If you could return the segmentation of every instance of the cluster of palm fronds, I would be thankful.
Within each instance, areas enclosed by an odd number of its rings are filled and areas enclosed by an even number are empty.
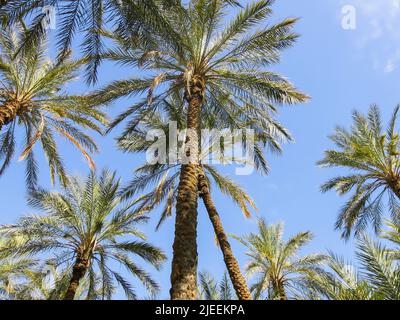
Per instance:
[[[256,206],[251,197],[228,176],[223,175],[217,167],[206,163],[203,158],[221,141],[204,141],[190,133],[206,129],[253,129],[254,147],[242,138],[241,144],[244,150],[255,147],[250,159],[237,161],[242,165],[249,161],[261,175],[269,172],[265,151],[281,152],[281,143],[291,141],[291,134],[275,119],[280,106],[305,102],[309,98],[281,75],[270,71],[270,66],[279,62],[282,50],[291,47],[299,37],[293,30],[297,19],[289,18],[273,24],[264,24],[272,14],[273,0],[258,0],[242,6],[237,0],[122,0],[60,1],[7,0],[0,3],[0,177],[10,164],[17,149],[16,137],[22,135],[24,139],[19,159],[26,161],[26,180],[30,205],[45,214],[20,218],[15,224],[0,227],[0,273],[1,295],[17,299],[110,299],[120,286],[130,299],[137,298],[131,281],[112,268],[112,261],[124,266],[128,274],[140,280],[153,296],[158,291],[158,285],[147,272],[139,267],[134,258],[139,257],[158,269],[165,256],[160,250],[147,243],[136,225],[149,219],[148,213],[162,206],[158,228],[165,219],[172,216],[176,218],[170,289],[172,299],[193,299],[198,296],[197,275],[197,236],[198,202],[202,201],[212,224],[234,290],[238,299],[265,298],[282,300],[307,294],[313,297],[334,297],[322,291],[323,285],[331,284],[333,293],[341,281],[323,270],[322,264],[327,258],[322,255],[295,256],[300,247],[311,240],[311,233],[301,233],[285,242],[282,238],[282,225],[269,226],[260,221],[259,233],[238,239],[248,248],[251,261],[246,271],[257,276],[258,281],[249,289],[234,255],[213,197],[213,186],[230,197],[247,217]],[[323,190],[336,189],[341,195],[356,190],[341,212],[337,225],[348,238],[354,229],[357,236],[372,222],[376,232],[380,231],[385,199],[389,202],[393,223],[397,224],[400,192],[399,140],[395,127],[397,108],[385,134],[382,129],[378,109],[374,106],[366,117],[354,114],[355,125],[350,133],[339,127],[333,139],[339,149],[328,151],[321,165],[345,167],[358,170],[357,174],[336,178],[324,185]],[[168,136],[169,123],[175,122],[179,130],[189,129],[180,148],[190,147],[190,157],[197,161],[183,162],[181,158],[161,163],[139,165],[129,183],[121,186],[116,174],[106,171],[97,174],[92,154],[99,150],[90,132],[108,133],[123,122],[127,123],[117,140],[117,149],[131,153],[143,153],[152,146],[145,136],[150,130],[161,130]],[[88,84],[95,84],[100,75],[99,66],[105,60],[137,71],[135,77],[117,80],[83,95],[71,95],[65,86],[77,77],[82,66]],[[69,176],[58,148],[56,134],[73,144],[88,162],[91,172],[85,181]],[[383,247],[374,245],[365,237],[359,250],[364,267],[386,263],[386,271],[398,272],[396,263]],[[44,5],[56,8],[58,27],[56,35],[58,54],[54,62],[47,58],[47,33]],[[51,192],[41,189],[38,179],[38,164],[33,152],[39,145],[47,161],[53,185],[60,181],[61,192]],[[207,274],[201,274],[202,296],[227,299],[232,296],[226,275],[220,287]],[[368,297],[395,298],[394,290],[379,288],[378,280],[358,279],[356,285],[371,290]],[[121,98],[133,99],[130,106],[114,119],[107,119],[107,109]],[[72,59],[71,46],[76,32],[84,33],[79,59]],[[328,260],[333,270],[340,269],[341,262],[331,256]],[[222,164],[230,164],[222,152],[216,155]],[[394,285],[399,277],[394,274],[389,283]]]
[[[137,257],[159,269],[165,257],[161,250],[146,242],[146,236],[136,227],[148,219],[144,212],[135,208],[132,202],[124,203],[119,195],[120,191],[119,180],[110,171],[103,171],[98,178],[92,172],[84,181],[71,177],[71,184],[61,193],[39,190],[32,192],[29,201],[31,206],[42,211],[46,215],[33,215],[21,218],[15,224],[2,226],[0,230],[1,239],[0,254],[4,268],[0,273],[4,287],[3,291],[12,297],[21,298],[26,294],[30,297],[35,298],[35,291],[40,291],[42,297],[51,299],[58,298],[72,299],[84,296],[88,299],[110,299],[116,288],[116,284],[122,288],[129,299],[137,298],[132,284],[120,272],[112,269],[112,262],[117,262],[132,276],[140,280],[150,292],[157,293],[158,285],[146,271],[139,266],[133,258]],[[33,255],[42,258],[40,263],[30,260]],[[46,270],[53,270],[52,278],[47,278]],[[45,286],[51,286],[47,291]]]
[[[364,234],[357,240],[356,255],[358,262],[357,266],[352,264],[333,252],[326,254],[315,254],[299,255],[299,251],[312,239],[312,234],[308,232],[303,232],[283,241],[283,227],[281,223],[274,225],[267,225],[264,220],[260,220],[258,226],[258,233],[242,237],[235,237],[248,248],[247,255],[249,259],[246,269],[249,278],[254,279],[254,283],[251,287],[254,299],[283,300],[290,299],[313,300],[400,300],[400,267],[399,263],[400,253],[400,225],[391,221],[387,221],[387,230],[381,234],[382,240],[389,241],[394,247],[387,246],[380,241],[375,241]],[[206,271],[200,274],[201,281],[200,286],[201,298],[209,300],[229,300],[234,298],[231,286],[225,275],[219,285]]]

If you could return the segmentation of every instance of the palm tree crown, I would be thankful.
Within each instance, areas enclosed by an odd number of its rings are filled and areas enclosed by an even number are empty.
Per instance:
[[[29,259],[17,259],[13,258],[4,266],[9,269],[7,280],[2,282],[3,288],[0,289],[2,298],[8,300],[62,300],[69,285],[71,270],[68,268],[61,270],[51,265],[46,264],[39,266],[37,261]],[[85,278],[80,284],[75,295],[75,299],[80,300],[84,299],[88,300],[103,299],[101,288],[102,279],[98,275],[95,282],[95,289],[89,290],[90,286],[90,278]],[[0,270],[0,274],[7,275],[7,270]]]
[[[102,33],[117,43],[117,47],[104,53],[104,58],[143,70],[144,77],[115,81],[98,92],[95,96],[99,102],[108,103],[124,96],[139,95],[147,91],[146,97],[123,113],[112,123],[111,128],[129,116],[133,117],[128,126],[128,130],[134,130],[135,120],[140,119],[139,113],[144,109],[153,110],[160,106],[166,98],[175,95],[178,89],[187,100],[198,89],[204,89],[206,107],[220,117],[232,120],[239,116],[245,119],[256,117],[263,119],[264,123],[279,131],[279,126],[275,125],[272,116],[276,111],[274,104],[291,104],[307,101],[308,97],[296,89],[282,76],[264,69],[279,61],[280,51],[292,45],[298,36],[291,31],[297,19],[287,19],[277,24],[261,28],[258,32],[252,29],[271,15],[271,5],[273,1],[268,0],[256,1],[240,11],[234,19],[220,31],[227,5],[226,1],[217,0],[209,1],[193,1],[186,6],[177,3],[168,10],[154,22],[153,35],[146,34],[146,42],[139,36],[126,35],[126,32]]]
[[[29,187],[36,187],[37,177],[37,165],[32,151],[36,143],[40,141],[43,151],[46,156],[50,170],[53,183],[56,175],[65,186],[67,177],[63,162],[58,151],[55,136],[57,134],[71,142],[84,156],[88,160],[90,167],[95,168],[89,153],[97,150],[95,142],[77,126],[92,129],[100,132],[98,121],[105,122],[104,116],[98,109],[88,106],[83,97],[65,94],[61,91],[63,86],[75,78],[77,70],[84,61],[70,61],[67,55],[57,62],[51,62],[46,58],[45,41],[36,46],[17,55],[18,48],[22,40],[23,34],[27,32],[23,25],[19,24],[11,27],[1,29],[0,34],[0,130],[3,130],[0,141],[0,159],[2,163],[0,169],[0,176],[9,164],[15,151],[15,137],[18,126],[24,132],[25,144],[20,160],[25,159],[27,164],[27,182]]]
[[[310,242],[313,236],[310,232],[303,232],[296,235],[285,241],[282,239],[283,233],[283,224],[279,223],[275,225],[267,225],[263,218],[258,221],[258,234],[253,234],[243,237],[234,237],[249,249],[247,255],[250,259],[247,269],[249,275],[257,274],[256,282],[251,288],[254,293],[255,299],[260,299],[266,290],[266,298],[271,299],[280,299],[285,300],[291,297],[295,297],[300,290],[307,285],[307,281],[310,276],[321,270],[321,264],[324,260],[326,256],[319,254],[310,254],[302,256],[298,256],[298,251],[308,243]]]
[[[22,281],[28,278],[30,273],[34,268],[37,264],[37,261],[28,257],[7,255],[1,254],[0,257],[0,300],[14,298],[21,289],[21,281]],[[0,250],[2,250],[6,247],[8,243],[4,241],[0,241]]]
[[[205,300],[233,300],[235,299],[234,295],[230,281],[226,272],[224,274],[222,280],[218,283],[212,276],[212,275],[205,271],[204,271],[199,274],[200,282],[200,289],[199,287],[200,292],[199,296]]]
[[[119,262],[133,276],[137,278],[152,292],[157,292],[158,286],[149,274],[139,267],[132,257],[138,256],[158,269],[165,256],[160,250],[144,241],[146,236],[136,228],[138,224],[147,220],[141,211],[134,210],[131,203],[123,204],[119,195],[119,183],[114,174],[104,170],[98,178],[92,172],[84,183],[76,178],[71,178],[71,184],[61,193],[38,191],[33,194],[28,203],[34,207],[47,213],[43,216],[30,216],[22,218],[14,225],[6,225],[1,228],[1,234],[9,239],[8,250],[23,254],[51,253],[50,263],[56,267],[63,266],[72,268],[72,275],[65,296],[66,300],[74,298],[77,289],[81,280],[87,277],[90,281],[88,297],[94,294],[96,285],[96,270],[101,274],[103,298],[111,298],[114,280],[123,288],[128,298],[135,298],[136,296],[130,283],[119,273],[110,268],[110,261]],[[134,236],[141,240],[133,240]]]
[[[86,66],[88,82],[95,82],[97,78],[97,68],[101,60],[100,56],[105,47],[100,32],[106,25],[113,25],[117,30],[127,27],[134,29],[145,21],[136,19],[142,16],[157,16],[159,11],[176,0],[97,0],[83,1],[41,0],[36,1],[26,0],[6,0],[0,2],[0,20],[11,23],[19,21],[26,17],[32,18],[30,27],[24,35],[24,40],[18,51],[29,50],[30,47],[36,47],[45,36],[49,29],[54,28],[51,24],[55,24],[57,37],[57,48],[60,49],[59,58],[71,48],[76,32],[85,32],[81,45],[83,53],[92,60]]]
[[[306,292],[311,294],[307,297],[334,300],[398,300],[400,297],[400,268],[398,262],[399,252],[399,248],[390,248],[382,243],[374,240],[363,234],[357,239],[356,252],[356,257],[359,263],[359,269],[335,254],[331,253],[327,259],[327,264],[328,270],[311,276]],[[396,225],[393,221],[387,222],[389,229],[381,236],[395,243],[398,235],[392,227]]]
[[[330,137],[338,149],[326,151],[323,159],[318,164],[325,167],[342,167],[355,172],[348,175],[336,177],[325,183],[322,187],[322,191],[335,190],[341,195],[350,194],[350,198],[341,210],[336,225],[338,229],[343,229],[343,236],[347,238],[351,235],[352,229],[357,234],[366,228],[371,221],[377,232],[382,224],[383,202],[386,198],[394,220],[398,214],[400,191],[400,165],[399,136],[396,130],[396,123],[399,107],[396,107],[385,132],[382,128],[382,121],[378,106],[372,105],[367,116],[355,111],[353,117],[353,125],[350,132],[341,126],[337,128],[335,134]]]

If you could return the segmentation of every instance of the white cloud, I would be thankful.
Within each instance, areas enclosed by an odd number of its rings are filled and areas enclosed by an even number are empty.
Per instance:
[[[384,72],[387,73],[391,73],[396,69],[396,65],[394,61],[391,59],[389,59],[389,61],[388,59],[384,68]]]
[[[383,72],[388,73],[395,71],[400,63],[400,0],[341,0],[341,5],[351,5],[356,8],[357,22],[356,34],[357,36],[356,45],[359,49],[369,53],[372,59],[372,63],[375,68]]]

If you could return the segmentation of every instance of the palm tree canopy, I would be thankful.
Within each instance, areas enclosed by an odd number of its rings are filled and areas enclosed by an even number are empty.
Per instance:
[[[0,257],[0,299],[9,299],[15,297],[16,293],[20,290],[21,286],[21,281],[24,281],[37,264],[37,261],[28,257],[21,256],[17,256],[1,254]],[[7,243],[1,239],[0,244],[0,250],[7,246]]]
[[[350,131],[341,127],[337,128],[335,134],[330,137],[337,149],[325,151],[325,158],[319,161],[319,165],[326,167],[342,167],[354,172],[348,175],[336,177],[325,183],[322,187],[322,191],[335,190],[341,195],[350,194],[350,198],[342,208],[336,223],[336,227],[343,230],[343,236],[348,238],[354,229],[356,235],[372,223],[377,233],[382,225],[382,215],[384,211],[383,202],[386,198],[393,218],[398,216],[399,209],[400,185],[399,136],[396,129],[396,123],[399,107],[396,107],[385,132],[382,126],[381,116],[377,106],[373,105],[366,116],[358,112],[353,112],[353,124]]]
[[[400,267],[398,263],[399,252],[398,248],[393,249],[388,247],[379,241],[375,241],[363,234],[357,239],[356,250],[356,257],[359,263],[359,270],[350,263],[346,262],[343,258],[332,253],[328,256],[327,263],[328,271],[321,272],[310,277],[308,288],[309,297],[333,300],[398,300],[400,297]],[[385,232],[382,237],[386,239],[392,237],[394,229],[390,229],[389,233]],[[389,228],[393,225],[393,222],[388,222]]]
[[[62,87],[76,78],[78,69],[82,64],[84,60],[74,61],[69,59],[67,55],[57,62],[51,62],[46,57],[45,41],[43,41],[37,46],[15,55],[26,31],[24,25],[18,24],[7,28],[2,28],[0,32],[0,126],[3,130],[0,140],[0,176],[11,162],[16,148],[15,135],[20,126],[24,136],[24,148],[19,160],[27,160],[26,179],[29,187],[35,187],[37,182],[37,164],[32,151],[37,142],[41,143],[42,150],[46,156],[50,170],[51,179],[54,183],[56,175],[64,186],[67,181],[67,176],[62,159],[58,151],[55,137],[56,133],[73,144],[83,155],[87,160],[91,168],[94,168],[94,163],[89,153],[97,151],[97,147],[93,139],[82,130],[86,128],[100,132],[99,122],[105,122],[105,117],[99,110],[88,105],[84,97],[63,93]]]
[[[312,276],[308,284],[308,288],[300,296],[301,299],[307,299],[348,300],[379,300],[380,296],[375,291],[369,282],[365,279],[360,271],[350,263],[345,261],[343,258],[333,253],[330,253],[326,260],[326,267],[328,271],[319,273]]]
[[[200,292],[199,296],[205,300],[235,300],[233,289],[228,276],[226,272],[224,274],[222,279],[219,283],[214,279],[210,273],[204,271],[199,273],[200,283],[200,289],[199,287]]]
[[[375,241],[364,235],[363,235],[357,244],[357,251],[356,255],[362,266],[364,271],[364,273],[377,295],[382,297],[383,299],[392,300],[400,300],[400,267],[395,257],[392,253],[392,250],[382,243]]]
[[[111,25],[118,30],[128,25],[132,28],[145,21],[136,19],[141,16],[157,15],[158,11],[176,1],[174,0],[92,0],[88,1],[40,0],[7,0],[4,4],[0,3],[1,8],[0,19],[13,23],[29,16],[31,24],[18,51],[23,51],[37,46],[54,23],[57,31],[57,47],[60,51],[59,57],[63,56],[71,47],[75,35],[79,32],[84,32],[84,37],[81,45],[84,56],[91,57],[91,61],[87,66],[86,70],[88,82],[95,82],[97,78],[97,68],[101,61],[100,56],[104,48],[104,43],[99,32],[107,25]]]
[[[255,118],[262,119],[264,127],[280,131],[273,120],[277,104],[292,104],[306,101],[308,97],[294,88],[290,82],[281,76],[272,72],[266,71],[267,67],[279,61],[280,52],[293,44],[297,36],[292,30],[297,19],[287,19],[277,24],[262,27],[258,30],[253,30],[270,16],[273,1],[265,0],[252,3],[243,8],[231,22],[224,24],[228,3],[220,0],[204,1],[194,0],[184,6],[178,2],[153,20],[153,24],[149,26],[145,35],[134,35],[120,31],[111,33],[106,31],[101,32],[116,43],[116,47],[105,52],[103,57],[127,66],[141,69],[144,77],[116,81],[94,94],[94,103],[110,103],[124,96],[145,96],[118,117],[110,126],[113,127],[130,116],[126,134],[130,132],[141,117],[143,109],[149,112],[161,108],[165,100],[179,92],[180,97],[188,97],[191,93],[191,87],[196,79],[206,85],[205,113],[215,114],[229,122],[239,117],[251,123]]]
[[[293,296],[297,295],[298,290],[302,290],[306,285],[308,277],[320,271],[321,269],[321,263],[325,260],[325,255],[317,254],[310,254],[302,256],[298,254],[301,249],[312,240],[313,236],[310,232],[303,232],[296,235],[285,241],[283,238],[283,223],[267,225],[264,219],[259,219],[258,224],[258,234],[252,233],[244,237],[233,237],[242,243],[248,250],[247,255],[250,259],[246,271],[251,276],[256,275],[256,283],[250,288],[254,293],[255,299],[260,299],[266,290],[268,299],[277,299],[282,298],[282,294],[286,295],[288,293]],[[286,292],[278,292],[282,290]]]
[[[31,270],[27,270],[24,280],[17,287],[9,298],[19,300],[62,300],[70,280],[71,268],[61,269],[49,264],[45,264]],[[97,274],[94,283],[96,288],[90,289],[93,284],[88,276],[81,282],[77,290],[75,300],[94,300],[103,298],[102,287],[102,277]]]
[[[1,226],[0,233],[9,240],[9,245],[4,250],[14,251],[20,254],[50,254],[49,263],[57,267],[62,266],[70,267],[77,254],[84,256],[89,262],[89,268],[87,276],[90,282],[88,296],[94,295],[97,276],[97,272],[101,275],[103,297],[111,298],[115,282],[122,287],[128,298],[135,298],[136,295],[130,282],[118,272],[110,268],[110,261],[121,263],[130,275],[139,279],[149,291],[154,292],[158,291],[158,286],[148,273],[139,266],[132,258],[137,257],[159,269],[166,256],[158,249],[145,241],[145,235],[136,227],[148,219],[142,212],[134,209],[132,203],[123,203],[119,195],[120,187],[114,173],[104,170],[98,178],[93,171],[84,182],[76,178],[71,178],[71,184],[61,193],[48,192],[43,190],[37,191],[30,197],[29,202],[31,206],[45,212],[44,216],[34,215],[22,218],[14,225]]]

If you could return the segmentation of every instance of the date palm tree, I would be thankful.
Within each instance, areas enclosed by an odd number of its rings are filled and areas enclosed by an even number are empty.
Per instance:
[[[83,155],[87,160],[90,167],[94,169],[94,163],[89,153],[97,151],[96,143],[82,130],[87,128],[100,132],[99,122],[105,122],[105,117],[98,109],[88,105],[87,100],[83,96],[69,95],[62,91],[62,87],[75,78],[79,67],[83,64],[84,60],[74,61],[70,60],[67,55],[56,63],[49,61],[46,57],[45,42],[43,41],[37,46],[16,55],[19,46],[26,31],[24,25],[20,23],[0,30],[0,158],[2,162],[0,166],[0,175],[4,173],[14,155],[16,147],[15,136],[19,133],[24,136],[24,149],[19,159],[27,161],[26,178],[29,187],[36,187],[37,181],[37,166],[33,151],[35,145],[40,142],[49,165],[51,178],[54,183],[56,175],[64,186],[67,182],[67,176],[62,159],[58,151],[55,136],[57,134],[73,144]]]
[[[32,47],[36,47],[46,35],[47,31],[55,24],[57,44],[59,51],[59,58],[66,54],[70,48],[77,32],[85,32],[81,46],[83,54],[91,59],[86,68],[88,82],[95,82],[97,78],[97,68],[101,61],[101,54],[104,49],[104,42],[99,31],[111,23],[118,30],[126,28],[133,30],[140,29],[149,22],[147,17],[151,16],[153,21],[176,0],[98,0],[82,1],[46,0],[1,0],[0,5],[0,20],[6,20],[10,23],[16,22],[26,17],[30,18],[32,24],[24,35],[24,39],[18,51],[28,50]],[[166,27],[162,25],[158,27]]]
[[[349,262],[347,262],[341,257],[331,252],[327,257],[325,265],[328,271],[316,274],[311,278],[307,288],[299,295],[299,299],[306,299],[319,300],[323,299],[328,300],[380,300],[380,296],[377,295],[374,289],[368,281],[363,275],[362,272]]]
[[[172,215],[177,193],[178,180],[181,164],[179,155],[173,162],[168,156],[171,151],[178,154],[183,150],[182,146],[183,142],[176,146],[176,151],[171,150],[175,144],[171,135],[178,135],[178,132],[171,132],[170,124],[176,123],[176,129],[180,132],[185,129],[185,105],[178,96],[171,100],[164,100],[162,111],[155,111],[150,115],[143,114],[139,126],[127,135],[123,134],[118,140],[118,146],[122,151],[135,153],[152,150],[157,152],[158,157],[166,159],[160,163],[148,162],[137,170],[135,178],[124,188],[124,197],[129,198],[146,188],[153,188],[150,192],[140,197],[138,201],[143,209],[152,210],[157,206],[165,206],[157,229],[166,218]],[[256,207],[250,196],[230,178],[219,173],[218,166],[207,163],[207,159],[211,156],[222,164],[227,164],[231,159],[223,152],[213,152],[220,144],[219,135],[210,137],[202,137],[201,142],[201,155],[199,168],[199,194],[210,218],[232,282],[239,299],[250,299],[251,295],[248,289],[245,279],[241,274],[239,265],[233,253],[221,221],[220,215],[212,198],[210,188],[212,184],[235,201],[245,216],[250,217],[249,207]],[[273,152],[281,152],[280,143],[285,142],[291,139],[290,135],[277,121],[272,121],[266,128],[258,118],[248,117],[244,123],[239,117],[232,122],[222,120],[212,112],[208,113],[212,108],[206,108],[203,114],[202,128],[223,127],[233,130],[253,129],[255,138],[254,152],[247,155],[254,159],[239,158],[233,159],[240,165],[245,164],[252,165],[262,173],[268,173],[269,168],[262,151],[267,145]],[[165,142],[159,149],[151,147],[153,143],[147,136],[149,132],[161,132],[160,142]],[[237,148],[237,141],[243,142],[237,133],[230,131],[232,135],[231,140],[235,139]],[[241,146],[246,153],[250,146],[249,140]],[[233,142],[225,138],[226,148],[232,147]],[[165,137],[172,138],[167,141]]]
[[[360,266],[360,270],[335,254],[331,253],[327,261],[328,272],[321,272],[312,276],[308,288],[311,292],[313,297],[332,300],[399,300],[400,296],[400,269],[396,255],[398,259],[399,250],[390,248],[377,241],[373,241],[363,233],[357,241],[357,247],[356,256]]]
[[[37,261],[28,257],[18,257],[11,255],[3,255],[3,253],[0,257],[0,299],[9,299],[15,296],[15,293],[20,290],[20,282],[24,280],[29,276],[29,272],[37,265]],[[2,250],[6,245],[5,241],[0,241],[0,250]]]
[[[228,3],[218,0],[203,1],[193,0],[185,4],[177,3],[160,17],[169,28],[148,27],[152,34],[142,38],[129,37],[126,33],[104,33],[118,44],[116,48],[104,53],[104,57],[123,64],[144,69],[143,77],[116,81],[96,93],[93,100],[99,103],[110,103],[122,97],[147,95],[124,112],[112,123],[112,128],[125,119],[130,118],[127,131],[134,130],[144,110],[150,113],[158,108],[162,102],[178,90],[183,97],[187,107],[186,135],[187,161],[181,168],[177,195],[175,233],[171,278],[171,299],[195,299],[197,290],[197,243],[198,167],[199,145],[197,134],[201,127],[201,116],[209,104],[221,118],[230,119],[236,115],[259,117],[268,123],[277,110],[277,105],[301,103],[307,100],[307,96],[299,91],[287,80],[275,73],[265,70],[272,64],[278,62],[282,50],[293,45],[297,36],[292,30],[297,19],[286,19],[281,22],[254,30],[271,15],[271,5],[273,1],[266,0],[256,1],[241,9],[237,16],[223,26]]]
[[[372,223],[377,233],[382,225],[383,203],[387,198],[391,213],[394,219],[399,216],[400,180],[399,136],[396,127],[396,123],[399,110],[399,106],[396,107],[385,132],[382,126],[381,116],[377,105],[372,105],[369,110],[368,115],[364,115],[358,112],[353,112],[353,124],[350,131],[341,127],[337,128],[335,134],[330,137],[335,144],[337,149],[327,150],[324,158],[318,164],[324,167],[336,167],[345,168],[353,172],[346,175],[336,177],[325,183],[322,187],[322,191],[336,190],[339,195],[350,194],[350,198],[341,210],[337,220],[336,227],[343,230],[342,235],[346,238],[350,237],[353,231],[358,234]]]
[[[130,275],[140,280],[151,293],[157,291],[158,286],[146,271],[139,267],[132,257],[138,257],[158,269],[165,258],[164,254],[157,248],[146,242],[144,234],[136,228],[138,224],[148,219],[141,211],[134,210],[131,203],[123,204],[118,194],[120,182],[116,179],[115,174],[104,170],[98,178],[93,171],[83,183],[77,178],[71,178],[71,184],[61,193],[42,191],[36,191],[29,200],[30,205],[47,213],[42,216],[34,215],[21,218],[16,224],[1,226],[0,233],[9,239],[9,245],[3,251],[11,251],[18,254],[31,255],[42,253],[50,253],[52,265],[71,267],[68,285],[64,294],[64,299],[73,300],[80,283],[87,276],[89,280],[88,296],[92,295],[96,286],[97,273],[101,274],[103,298],[111,298],[114,281],[123,288],[128,298],[134,299],[136,295],[130,283],[119,273],[111,269],[110,261],[121,263]]]
[[[62,300],[68,287],[70,279],[71,269],[67,268],[63,270],[58,269],[50,264],[45,264],[42,266],[31,270],[27,270],[24,281],[19,284],[12,294],[10,298],[14,300]],[[74,299],[77,300],[95,300],[104,298],[102,290],[102,278],[98,274],[94,280],[95,288],[90,289],[91,281],[87,276],[80,283],[76,291]]]
[[[225,272],[222,279],[219,283],[212,277],[212,275],[205,271],[204,271],[199,274],[200,282],[200,289],[199,287],[200,292],[199,296],[205,300],[234,300],[234,294],[227,274]]]
[[[244,237],[234,237],[248,248],[247,256],[251,258],[246,269],[249,276],[256,275],[256,281],[251,288],[255,299],[259,299],[263,298],[263,293],[266,292],[266,298],[273,299],[286,300],[292,296],[296,296],[299,290],[301,291],[307,284],[308,278],[322,271],[321,265],[326,256],[319,254],[310,254],[302,256],[298,256],[299,250],[311,241],[313,237],[310,232],[302,232],[292,237],[286,241],[283,238],[283,224],[267,225],[264,219],[259,219],[258,224],[258,234],[252,233]]]
[[[249,207],[255,208],[254,202],[241,187],[235,184],[231,179],[220,174],[216,166],[204,164],[199,168],[199,176],[201,173],[201,184],[199,178],[199,192],[213,225],[218,242],[223,254],[225,262],[239,299],[251,299],[246,282],[240,271],[239,265],[235,258],[222,225],[221,219],[209,192],[209,187],[211,180],[224,193],[233,199],[240,207],[246,216],[250,215]],[[135,176],[123,190],[123,197],[130,198],[144,189],[151,190],[137,199],[137,205],[144,210],[150,211],[160,206],[164,207],[157,229],[166,218],[172,215],[177,197],[180,170],[181,166],[179,155],[177,162],[172,164],[169,158],[165,163],[147,163],[136,170]],[[183,104],[175,104],[164,101],[166,118],[161,112],[154,112],[149,116],[144,114],[139,127],[127,136],[122,136],[118,141],[119,148],[125,152],[140,152],[144,150],[151,150],[151,142],[146,137],[148,132],[157,131],[165,134],[166,139],[162,138],[166,145],[172,146],[174,140],[169,138],[171,131],[168,124],[175,122],[178,130],[184,129],[185,121],[185,109]],[[207,153],[212,147],[212,140],[210,145],[203,139],[202,151],[206,158]],[[261,161],[265,166],[265,160],[261,157]],[[179,144],[179,147],[181,151],[183,145]]]
[[[31,259],[12,258],[7,261],[2,267],[0,271],[3,277],[1,292],[2,299],[9,300],[60,300],[64,297],[69,281],[71,269],[59,270],[53,266],[45,264],[42,266],[38,267],[38,262]],[[101,277],[96,278],[96,290],[93,291],[91,296],[88,296],[89,288],[89,279],[84,277],[77,290],[75,295],[75,299],[98,299],[102,297],[101,286]]]

